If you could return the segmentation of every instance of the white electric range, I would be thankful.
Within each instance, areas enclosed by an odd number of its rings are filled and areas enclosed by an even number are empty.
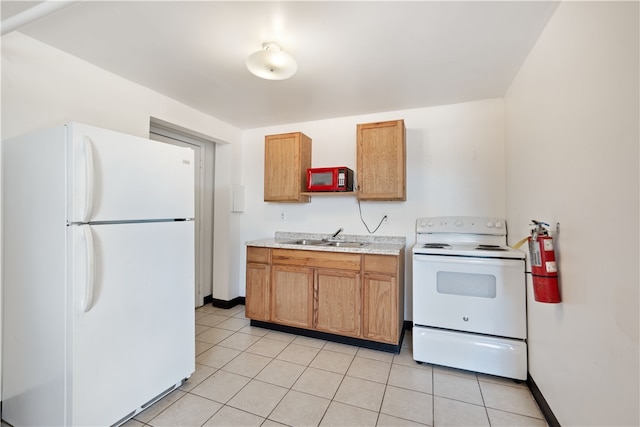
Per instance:
[[[413,358],[418,361],[523,380],[527,379],[527,350],[525,253],[507,246],[507,230],[505,219],[482,217],[429,217],[416,220],[416,243],[412,249],[413,263]]]

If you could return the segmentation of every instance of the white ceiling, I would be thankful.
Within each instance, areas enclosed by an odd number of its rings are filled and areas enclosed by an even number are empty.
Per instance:
[[[387,1],[279,1],[80,1],[20,27],[18,31],[147,87],[243,129],[345,116],[449,104],[503,96],[513,78],[557,6],[557,1]],[[245,65],[246,56],[261,48],[262,42],[275,40],[298,61],[298,71],[291,79],[280,81],[262,80],[249,73]],[[8,18],[39,2],[1,2],[3,23]]]

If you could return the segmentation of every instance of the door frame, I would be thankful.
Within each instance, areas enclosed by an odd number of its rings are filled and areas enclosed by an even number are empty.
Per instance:
[[[196,232],[195,237],[195,307],[203,306],[205,297],[212,295],[213,275],[213,212],[215,168],[215,141],[204,138],[190,131],[151,117],[149,134],[151,139],[175,145],[186,146],[194,149],[195,176],[196,186],[195,202],[196,216],[194,223]]]

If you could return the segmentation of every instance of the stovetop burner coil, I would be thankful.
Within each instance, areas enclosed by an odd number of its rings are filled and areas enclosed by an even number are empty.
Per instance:
[[[449,248],[450,246],[449,244],[443,243],[427,243],[423,245],[423,248],[434,249],[438,249]]]
[[[498,245],[483,244],[479,244],[476,248],[478,250],[500,251],[506,251],[507,249]]]

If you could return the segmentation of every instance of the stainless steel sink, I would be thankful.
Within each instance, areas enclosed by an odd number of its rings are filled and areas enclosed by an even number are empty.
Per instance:
[[[328,242],[327,245],[330,246],[338,247],[355,248],[361,247],[367,244],[363,243],[357,242],[345,242],[339,241],[341,242]]]
[[[285,242],[287,244],[297,245],[314,246],[326,246],[337,247],[354,248],[358,248],[366,245],[366,243],[353,242],[343,241],[331,241],[316,239],[299,239],[301,240],[296,240]]]
[[[322,245],[327,243],[327,242],[323,240],[313,239],[299,239],[301,240],[297,240],[286,242],[287,244],[304,245]]]

